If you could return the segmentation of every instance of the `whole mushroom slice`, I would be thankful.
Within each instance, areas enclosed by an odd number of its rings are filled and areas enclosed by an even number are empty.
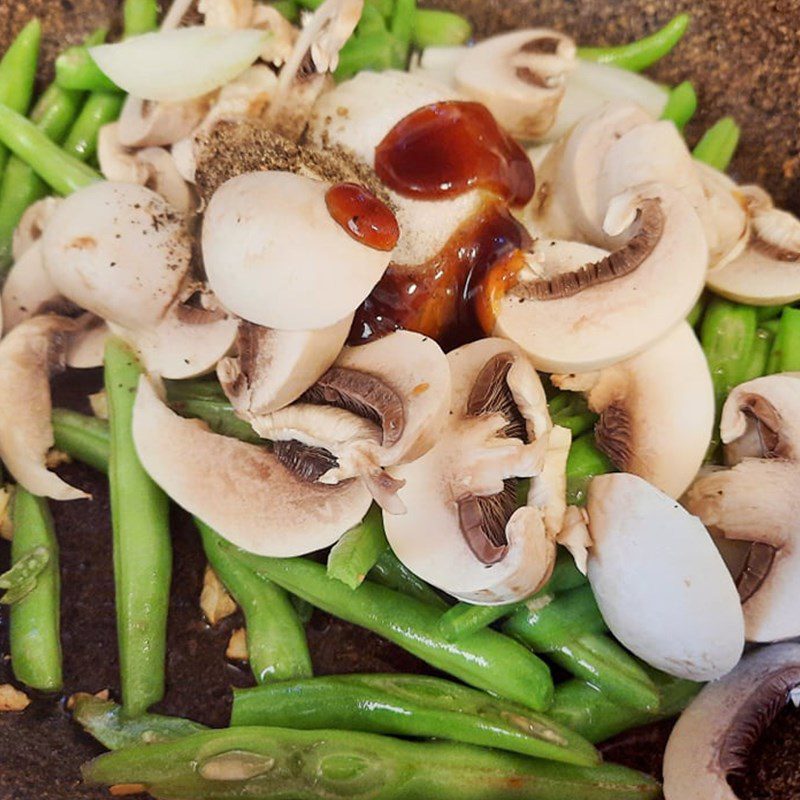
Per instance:
[[[138,184],[99,182],[64,199],[48,224],[42,239],[45,268],[58,292],[73,303],[107,320],[129,328],[151,327],[160,321],[178,294],[190,268],[191,242],[183,217],[156,193]]]
[[[25,250],[23,255],[17,259],[9,272],[2,290],[2,326],[6,333],[25,320],[59,303],[63,299],[45,269],[41,244],[38,240]]]
[[[242,321],[238,326],[235,347],[236,355],[224,359],[217,365],[217,374],[221,384],[236,413],[245,420],[274,412],[293,402],[316,382],[333,364],[345,344],[352,321],[351,316],[327,328],[308,331],[288,331],[266,328]]]
[[[202,121],[209,108],[209,97],[203,97],[177,103],[157,102],[145,100],[129,95],[123,106],[119,121],[118,135],[120,143],[127,147],[169,146],[188,136]]]
[[[749,234],[744,251],[735,258],[709,273],[707,284],[714,292],[733,300],[755,305],[776,305],[790,303],[800,300],[800,219],[786,211],[774,208],[768,195],[757,187],[741,187],[750,217]]]
[[[764,733],[800,685],[800,645],[787,643],[766,647],[747,654],[729,675],[704,687],[680,717],[671,734],[664,756],[664,793],[666,800],[738,800],[728,781],[728,776],[744,771],[748,751]]]
[[[690,203],[676,190],[662,184],[646,184],[614,198],[606,214],[604,229],[609,236],[618,236],[619,246],[611,254],[578,244],[537,241],[528,257],[529,269],[519,273],[519,281],[497,304],[495,334],[515,341],[529,355],[537,369],[549,372],[576,373],[600,369],[642,351],[665,335],[685,317],[700,294],[705,281],[708,253],[703,227]]]
[[[499,122],[513,137],[528,140],[541,138],[552,126],[565,90],[566,78],[576,64],[576,46],[570,38],[554,31],[545,29],[527,29],[491,37],[466,50],[455,68],[455,85],[464,95],[487,106]]]
[[[21,259],[27,250],[40,240],[49,221],[61,202],[61,198],[55,197],[47,197],[37,201],[28,207],[20,219],[14,231],[12,242],[12,254],[15,261]]]
[[[223,304],[239,317],[261,326],[286,330],[315,330],[330,327],[352,314],[382,276],[391,259],[391,253],[368,246],[354,239],[332,216],[325,201],[330,185],[320,181],[286,172],[267,171],[242,174],[224,183],[212,196],[205,214],[202,235],[203,258],[210,287]]]
[[[180,418],[162,402],[149,380],[143,377],[140,382],[133,414],[133,436],[138,455],[148,473],[176,503],[202,520],[235,545],[258,554],[276,557],[303,555],[331,545],[347,530],[357,524],[367,512],[372,498],[360,482],[352,481],[331,486],[304,479],[302,471],[289,468],[270,449],[212,433],[201,421]]]
[[[704,353],[691,327],[683,321],[662,339],[638,355],[595,372],[552,376],[553,383],[560,388],[585,393],[590,409],[601,416],[594,430],[598,447],[605,452],[620,471],[638,475],[671,497],[679,498],[694,480],[702,464],[712,436],[714,423],[714,398],[712,381]]]
[[[71,337],[67,347],[66,360],[67,366],[74,369],[95,369],[103,366],[104,355],[106,340],[111,334],[109,327],[102,319],[85,315],[81,320],[81,328]]]
[[[409,331],[399,331],[365,345],[345,348],[332,367],[301,395],[298,403],[271,414],[250,418],[257,433],[267,439],[298,443],[304,447],[323,451],[331,457],[329,467],[316,478],[321,481],[333,483],[357,477],[365,481],[378,502],[390,513],[404,513],[403,505],[395,498],[399,484],[383,469],[412,461],[430,450],[446,423],[451,397],[451,379],[447,358],[434,340]]]
[[[729,539],[752,543],[744,569],[737,581],[745,618],[747,640],[761,642],[779,640],[800,635],[800,618],[797,613],[797,587],[800,580],[800,500],[797,489],[800,471],[800,377],[794,374],[780,374],[757,379],[740,385],[731,392],[723,408],[720,430],[730,468],[713,471],[700,477],[689,490],[686,499],[687,508],[700,517],[714,534]]]
[[[400,560],[420,577],[463,601],[491,605],[523,599],[537,590],[549,578],[555,558],[555,535],[547,530],[545,509],[518,503],[519,479],[539,475],[544,468],[551,427],[541,382],[526,357],[512,343],[498,339],[483,339],[448,354],[453,380],[450,422],[441,433],[436,445],[419,459],[391,470],[394,477],[406,482],[398,493],[408,512],[403,515],[383,514],[388,541]]]
[[[590,485],[587,508],[592,542],[588,562],[588,577],[604,619],[613,635],[639,658],[670,675],[691,680],[714,680],[729,672],[739,660],[744,646],[744,623],[736,587],[704,524],[667,496],[637,476],[617,473],[595,477]]]
[[[55,315],[41,315],[21,322],[0,341],[0,459],[19,484],[33,494],[58,500],[86,499],[88,495],[66,483],[45,466],[46,455],[54,442],[51,420],[51,403],[49,379],[52,372],[63,368],[69,336],[79,328],[79,322]]]

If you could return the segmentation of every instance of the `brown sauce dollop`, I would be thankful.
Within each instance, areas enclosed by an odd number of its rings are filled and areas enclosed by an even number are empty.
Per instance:
[[[392,251],[396,245],[400,234],[398,223],[391,209],[366,188],[353,183],[340,183],[330,188],[326,194],[326,204],[331,217],[354,239],[371,248],[382,251]]]

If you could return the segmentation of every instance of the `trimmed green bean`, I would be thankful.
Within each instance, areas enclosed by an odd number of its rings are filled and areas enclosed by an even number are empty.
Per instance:
[[[0,141],[23,161],[29,164],[44,181],[60,194],[67,195],[102,179],[100,175],[54,143],[30,121],[6,106],[0,105]]]
[[[601,688],[621,703],[646,710],[655,710],[659,703],[658,691],[646,671],[627,651],[604,633],[606,628],[589,585],[569,591],[548,602],[546,598],[538,598],[530,601],[504,624],[503,630],[523,642],[537,652],[546,654],[552,660],[575,675]]]
[[[737,147],[741,131],[733,118],[728,116],[721,119],[710,128],[705,133],[693,150],[693,157],[721,171],[726,171],[733,157]]]
[[[471,39],[473,33],[471,23],[464,17],[453,12],[429,9],[417,9],[413,15],[412,36],[412,42],[415,47],[421,49],[437,46],[456,46],[463,45]]]
[[[97,153],[97,143],[100,129],[107,124],[114,122],[119,118],[125,98],[123,94],[110,92],[94,92],[88,98],[80,114],[76,120],[63,146],[65,152],[81,162],[86,162],[92,159]]]
[[[195,524],[199,531],[206,556],[214,571],[242,610],[245,617],[248,655],[249,663],[257,682],[261,684],[310,677],[313,673],[305,633],[293,605],[284,590],[270,581],[257,576],[238,559],[233,548],[223,546],[223,540],[208,526],[196,519]]]
[[[759,323],[766,322],[779,319],[785,307],[784,305],[775,305],[773,306],[760,306],[756,307],[757,319]]]
[[[36,585],[32,590],[10,607],[9,634],[12,669],[16,679],[29,687],[43,691],[56,691],[62,687],[62,657],[60,637],[60,586],[58,546],[47,501],[32,495],[21,486],[17,486],[12,501],[12,516],[14,534],[11,545],[11,559],[14,564],[35,548],[45,548],[48,553],[48,561],[36,578]]]
[[[84,91],[118,92],[122,91],[97,65],[91,56],[87,45],[78,45],[67,49],[57,57],[55,64],[56,76],[56,81],[59,86],[65,89]]]
[[[94,738],[108,749],[113,750],[139,744],[149,744],[171,741],[206,730],[205,726],[187,719],[153,714],[143,714],[135,718],[126,717],[121,706],[109,700],[103,700],[90,694],[78,694],[73,699],[74,703],[72,711],[73,718]]]
[[[180,800],[228,799],[246,797],[258,800],[301,797],[305,800],[368,797],[372,800],[418,800],[423,797],[444,800],[651,800],[660,796],[660,785],[650,777],[617,765],[585,767],[531,759],[515,754],[450,743],[414,743],[373,734],[330,731],[326,732],[244,727],[200,733],[168,743],[141,745],[102,755],[83,767],[83,778],[90,784],[141,784],[152,794]]]
[[[338,66],[334,74],[336,81],[343,81],[364,70],[381,71],[392,68],[395,64],[395,40],[391,34],[383,32],[354,36],[346,43],[340,52]]]
[[[639,72],[654,64],[671,52],[684,35],[690,22],[690,15],[683,13],[675,16],[659,30],[638,40],[624,45],[607,47],[580,47],[577,52],[581,58],[636,72]]]
[[[357,589],[365,579],[380,557],[389,547],[383,528],[382,510],[374,503],[362,522],[342,536],[330,551],[327,563],[327,574],[331,578],[337,579],[352,589]]]
[[[33,94],[41,40],[41,25],[39,19],[33,19],[22,29],[8,48],[0,61],[0,104],[20,114],[27,113]],[[9,155],[7,147],[0,144],[0,175],[4,172]]]
[[[767,368],[769,375],[781,372],[800,372],[800,309],[786,307],[781,315],[776,336],[770,354]]]
[[[278,11],[284,18],[293,23],[298,23],[300,16],[300,12],[297,3],[292,0],[274,0],[269,4]]]
[[[389,548],[381,555],[369,574],[369,579],[373,582],[418,600],[438,610],[445,610],[449,604],[430,585],[423,581],[400,562]]]
[[[112,524],[117,626],[120,661],[122,699],[126,715],[136,716],[164,697],[166,636],[172,554],[169,524],[169,502],[166,496],[145,471],[137,456],[132,436],[132,414],[138,383],[143,371],[132,351],[120,340],[111,337],[106,344],[104,359],[105,386],[108,398],[110,442],[109,477]]]
[[[681,132],[694,115],[698,104],[696,93],[692,83],[689,81],[685,81],[670,90],[666,105],[660,119],[671,120]]]
[[[357,31],[357,36],[368,36],[374,34],[386,34],[388,30],[385,18],[378,7],[376,5],[365,3],[363,9],[361,18],[358,24]]]
[[[123,25],[125,36],[136,36],[155,31],[158,27],[159,8],[157,0],[125,0],[123,7]]]
[[[596,446],[594,434],[590,432],[573,440],[569,453],[567,463],[567,504],[582,506],[586,504],[588,487],[594,476],[614,471],[614,466],[610,459]]]
[[[775,335],[766,328],[759,326],[756,332],[755,338],[751,349],[750,358],[743,371],[742,380],[743,382],[751,380],[768,374],[769,368],[769,361],[771,352],[775,338]]]
[[[593,742],[601,742],[617,734],[638,726],[677,715],[685,708],[702,687],[702,684],[674,678],[653,670],[649,671],[660,692],[660,703],[657,711],[650,713],[621,704],[593,685],[574,678],[559,685],[556,690],[555,701],[549,712],[554,719]]]
[[[390,23],[390,30],[394,40],[394,51],[395,55],[394,66],[404,70],[407,66],[413,32],[414,21],[417,8],[417,0],[395,0],[393,12]]]
[[[75,412],[67,409],[53,409],[52,418],[55,447],[63,452],[101,472],[107,473],[110,447],[110,435],[107,421]]]
[[[599,754],[590,744],[561,725],[555,725],[547,717],[517,705],[490,697],[483,693],[443,679],[411,675],[366,674],[324,677],[235,691],[231,725],[282,727],[309,730],[319,729],[350,730],[408,737],[443,739],[499,749],[556,761],[589,766],[599,763]]]
[[[574,437],[578,437],[591,429],[598,419],[598,415],[590,411],[586,400],[581,394],[567,391],[558,393],[549,403],[549,408],[553,424],[568,428]]]
[[[281,559],[261,557],[238,550],[239,558],[254,572],[267,578],[326,612],[379,634],[435,667],[451,674],[465,682],[536,710],[545,710],[552,699],[553,685],[547,665],[517,642],[490,629],[485,629],[457,643],[445,643],[437,633],[438,611],[422,602],[366,580],[357,590],[351,590],[339,581],[329,579],[324,566],[302,558]]]

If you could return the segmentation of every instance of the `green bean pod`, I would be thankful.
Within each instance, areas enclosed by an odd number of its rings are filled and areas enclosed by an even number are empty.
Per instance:
[[[707,130],[693,150],[693,157],[721,171],[725,171],[729,166],[737,148],[741,132],[740,128],[732,117],[724,117]]]
[[[604,633],[606,627],[595,602],[591,587],[587,585],[570,591],[552,599],[540,598],[530,601],[505,623],[503,630],[523,642],[537,652],[546,654],[552,660],[575,675],[601,688],[621,703],[649,711],[655,710],[659,704],[658,690],[640,663],[623,648]]]
[[[32,495],[19,485],[14,492],[12,511],[14,534],[11,546],[11,559],[14,564],[36,547],[45,548],[48,554],[48,562],[37,576],[34,588],[10,607],[9,634],[12,670],[17,680],[32,688],[43,691],[56,691],[62,687],[62,655],[60,637],[60,586],[58,546],[47,501]]]
[[[586,399],[578,393],[564,391],[555,396],[548,404],[551,417],[553,424],[567,428],[571,431],[573,438],[578,437],[590,430],[598,419],[598,415],[590,411]]]
[[[373,504],[362,522],[342,536],[330,551],[327,563],[327,573],[329,577],[340,581],[352,589],[356,589],[365,579],[380,557],[389,547],[383,528],[382,512],[379,506]]]
[[[126,37],[141,35],[156,30],[158,26],[159,7],[157,0],[125,0],[123,7],[123,29]]]
[[[613,463],[596,445],[594,433],[587,433],[572,441],[567,462],[567,504],[582,506],[586,504],[589,482],[597,475],[609,473],[615,470]]]
[[[775,339],[775,335],[767,328],[759,324],[752,346],[749,360],[743,368],[742,381],[745,382],[769,374],[770,358]]]
[[[607,47],[579,47],[578,53],[581,58],[636,72],[640,72],[666,56],[678,43],[686,32],[691,19],[688,14],[683,13],[675,16],[659,30],[638,40],[624,45]]]
[[[261,684],[310,677],[313,673],[305,633],[294,607],[285,591],[270,581],[257,576],[237,559],[235,549],[223,546],[224,541],[209,527],[196,518],[195,523],[200,533],[205,553],[212,568],[245,614],[248,659],[256,681]]]
[[[767,369],[767,373],[772,374],[783,372],[800,372],[800,309],[786,307],[781,314],[776,335],[771,349]]]
[[[458,46],[467,43],[472,37],[472,26],[466,18],[454,12],[430,9],[418,9],[414,12],[412,27],[412,44],[419,49],[424,49],[429,47],[452,46]]]
[[[285,18],[290,22],[295,23],[299,22],[300,14],[298,4],[293,0],[273,0],[270,4],[275,9]]]
[[[371,581],[385,587],[411,597],[428,605],[437,610],[441,611],[448,608],[447,602],[428,584],[423,581],[400,562],[391,550],[387,549],[378,559],[368,576]]]
[[[100,472],[107,473],[110,447],[110,435],[107,421],[66,409],[53,409],[52,420],[55,447],[75,459],[87,464]]]
[[[136,453],[132,435],[133,406],[142,369],[132,351],[120,340],[111,337],[106,344],[104,360],[106,393],[108,397],[110,442],[109,477],[113,540],[115,595],[123,707],[127,715],[136,716],[161,699],[164,693],[167,619],[172,558],[168,498],[143,469]]]
[[[65,89],[84,91],[121,92],[120,88],[100,69],[92,58],[86,45],[77,45],[66,50],[58,56],[55,63],[56,81],[59,86]]]
[[[172,387],[168,391],[168,399],[172,408],[179,414],[186,417],[201,419],[206,422],[213,431],[219,434],[255,444],[264,444],[264,440],[254,431],[250,424],[236,416],[232,406],[227,399],[218,399],[210,397],[186,397],[182,399],[173,399]]]
[[[395,46],[394,50],[395,54],[394,66],[399,69],[406,69],[408,62],[409,50],[412,39],[415,16],[417,9],[417,0],[395,0],[393,12],[390,23],[390,30],[393,37]]]
[[[63,149],[65,153],[81,162],[86,162],[92,159],[97,153],[97,145],[100,129],[107,124],[116,121],[120,115],[125,98],[123,94],[112,92],[94,92],[89,97],[64,142]]]
[[[368,581],[353,591],[342,583],[328,578],[324,566],[303,558],[279,559],[262,557],[236,550],[243,562],[256,573],[265,577],[330,614],[373,631],[435,667],[449,673],[471,685],[537,710],[545,710],[552,700],[553,685],[547,665],[517,642],[490,629],[483,630],[457,643],[446,643],[438,633],[438,610],[422,602]]]
[[[253,800],[365,798],[372,800],[488,800],[653,800],[660,796],[660,786],[652,778],[616,765],[584,767],[526,758],[518,755],[469,746],[444,743],[414,743],[366,733],[242,727],[200,733],[171,742],[132,747],[105,754],[83,766],[83,778],[91,785],[141,784],[154,796],[183,800],[249,798]]]
[[[694,115],[698,104],[696,93],[691,81],[685,81],[670,90],[666,105],[661,115],[661,119],[671,120],[681,132]]]
[[[352,730],[408,737],[443,739],[499,749],[561,762],[590,766],[600,762],[599,754],[590,744],[561,725],[554,724],[547,717],[517,705],[493,698],[481,692],[442,679],[412,675],[367,674],[324,677],[235,691],[231,725],[281,727],[309,730],[319,729]]]
[[[396,65],[396,43],[394,38],[390,33],[380,31],[352,37],[344,46],[340,52],[338,65],[334,76],[337,81],[343,81],[364,70],[383,71],[391,68]]]

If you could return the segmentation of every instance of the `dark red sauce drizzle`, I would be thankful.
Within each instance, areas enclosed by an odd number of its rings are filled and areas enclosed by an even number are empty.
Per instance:
[[[351,237],[369,247],[381,251],[392,251],[396,245],[399,237],[399,226],[393,213],[383,202],[367,189],[354,183],[341,183],[330,188],[326,194],[326,205],[331,216]]]
[[[375,170],[386,185],[403,196],[433,200],[461,194],[473,189],[484,189],[504,199],[511,205],[522,205],[529,201],[535,189],[534,171],[524,151],[499,125],[486,107],[476,102],[448,101],[422,107],[401,120],[386,136],[376,149]]]

